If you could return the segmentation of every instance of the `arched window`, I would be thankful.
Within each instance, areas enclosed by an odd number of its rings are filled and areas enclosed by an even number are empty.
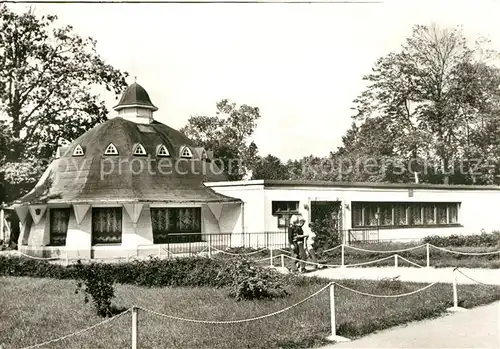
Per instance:
[[[104,153],[104,155],[117,155],[119,154],[116,148],[113,143],[110,143],[107,147]]]
[[[170,154],[166,146],[162,144],[157,147],[157,156],[162,157],[169,157],[170,155]]]
[[[133,155],[140,156],[146,156],[147,154],[146,150],[145,149],[142,144],[136,144],[133,151]]]
[[[192,158],[193,155],[192,152],[189,147],[185,146],[182,149],[181,147],[180,157],[185,158]]]
[[[72,155],[73,156],[82,156],[84,155],[84,151],[81,145],[79,143],[74,149]]]

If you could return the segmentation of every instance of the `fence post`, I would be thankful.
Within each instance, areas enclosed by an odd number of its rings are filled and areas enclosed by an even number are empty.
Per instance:
[[[67,250],[65,254],[65,258],[66,266],[70,265],[69,264],[69,259]]]
[[[335,300],[334,285],[333,281],[330,285],[329,289],[330,293],[330,308],[331,330],[331,335],[327,337],[327,340],[338,342],[346,342],[350,341],[350,339],[336,335],[336,321]]]
[[[394,265],[396,269],[398,266],[398,256],[396,253],[394,256],[394,261],[395,265]]]
[[[426,245],[426,265],[428,269],[430,266],[430,247],[428,242]]]
[[[132,307],[132,349],[137,349],[138,329],[138,310],[136,307]]]
[[[0,240],[2,240],[2,242],[5,246],[7,243],[6,238],[5,240],[4,229],[5,216],[4,213],[4,202],[1,202],[0,209]]]
[[[341,249],[341,267],[345,267],[345,250],[344,246],[345,246],[342,242]]]
[[[161,249],[162,251],[161,246],[160,244],[158,247],[158,255],[161,260]]]
[[[273,250],[271,247],[270,252],[270,265],[271,267],[274,266],[273,259]]]
[[[447,311],[456,312],[460,311],[464,311],[467,310],[463,308],[458,306],[458,301],[457,282],[457,276],[456,272],[457,268],[454,268],[453,271],[453,307],[447,309]]]
[[[211,258],[211,234],[209,234],[208,249],[208,257]]]
[[[281,267],[284,268],[285,268],[284,256],[285,258],[284,254],[281,254],[280,258],[281,256]]]

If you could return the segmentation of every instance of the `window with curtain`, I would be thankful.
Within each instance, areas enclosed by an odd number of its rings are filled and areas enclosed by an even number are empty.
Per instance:
[[[122,242],[122,207],[104,207],[102,208],[92,208],[92,244],[117,244]]]
[[[458,223],[458,214],[459,204],[455,203],[453,203],[448,205],[448,212],[449,222],[450,224],[454,224]]]
[[[393,205],[389,204],[380,204],[379,207],[379,225],[388,226],[393,225],[393,221],[392,212]]]
[[[384,227],[388,227],[392,226],[399,227],[424,226],[446,225],[459,224],[459,211],[460,203],[442,203],[406,202],[385,202],[381,203],[369,202],[352,202],[352,227],[373,227],[377,224],[374,213],[379,212],[379,226]]]
[[[434,204],[426,204],[424,205],[423,214],[424,218],[423,219],[423,224],[429,225],[436,224],[435,215],[435,209]]]
[[[448,205],[446,204],[436,204],[436,223],[439,224],[447,224],[448,222],[448,215],[447,211]]]
[[[150,208],[153,232],[153,239],[154,243],[171,243],[194,242],[202,241],[201,236],[201,207],[190,207],[182,208],[171,207],[167,208]]]
[[[66,246],[66,240],[71,209],[69,208],[50,208],[50,246]]]
[[[422,225],[423,220],[422,219],[422,206],[419,204],[414,204],[410,206],[411,221],[411,225]]]
[[[362,205],[357,203],[353,203],[352,206],[352,226],[354,227],[363,226],[363,212],[362,214],[363,207]]]
[[[407,219],[407,205],[405,204],[395,204],[394,207],[394,225],[406,225],[408,224]]]
[[[381,224],[379,224],[380,220],[380,216],[378,222],[375,216],[378,210],[378,205],[373,203],[367,203],[364,207],[364,216],[365,222],[364,222],[366,226],[376,226]]]

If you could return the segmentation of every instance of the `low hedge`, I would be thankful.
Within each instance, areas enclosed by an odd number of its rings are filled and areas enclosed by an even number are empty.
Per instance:
[[[76,264],[65,266],[48,262],[26,258],[0,256],[0,276],[22,276],[44,278],[84,280],[90,279],[84,275],[96,275],[110,283],[129,284],[146,287],[178,287],[182,286],[193,287],[206,286],[229,289],[229,295],[239,300],[248,299],[274,298],[289,295],[284,287],[289,284],[290,276],[286,276],[268,268],[264,268],[244,258],[221,259],[217,258],[189,257],[164,260],[156,258],[141,261],[113,264],[102,263]]]
[[[491,233],[482,232],[481,234],[467,235],[458,235],[454,234],[449,236],[444,236],[434,235],[425,237],[422,241],[424,243],[428,243],[438,247],[495,247],[500,246],[500,231],[495,231]]]
[[[111,276],[113,282],[123,284],[130,284],[149,287],[180,286],[225,286],[218,283],[218,271],[223,269],[224,260],[211,259],[198,257],[189,257],[164,260],[154,259],[113,264],[103,263],[96,263],[82,264],[80,268],[91,268]],[[28,258],[24,258],[0,256],[0,276],[21,276],[62,279],[77,279],[81,273],[81,269],[74,265],[65,266]]]

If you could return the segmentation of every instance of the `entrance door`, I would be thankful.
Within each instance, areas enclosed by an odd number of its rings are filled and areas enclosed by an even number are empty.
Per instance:
[[[340,238],[339,241],[342,241],[342,229],[343,225],[342,216],[342,206],[340,201],[311,201],[311,223],[318,223],[326,225],[325,229],[326,228],[332,231],[332,235],[336,235]]]

